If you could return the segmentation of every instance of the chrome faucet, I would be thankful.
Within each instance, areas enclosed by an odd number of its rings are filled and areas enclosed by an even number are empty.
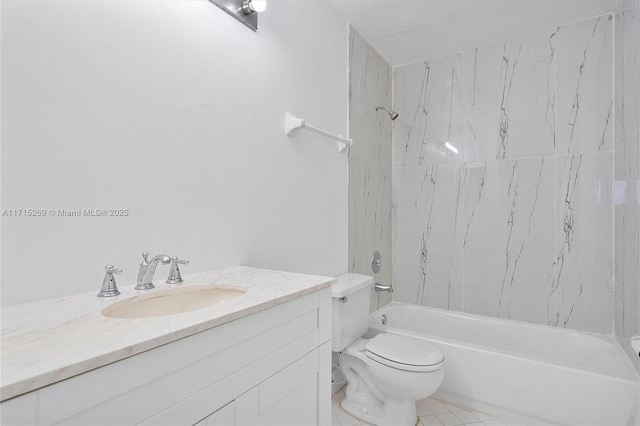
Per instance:
[[[149,261],[147,259],[149,253],[145,252],[143,254],[143,261],[140,265],[140,268],[138,276],[138,281],[135,287],[136,290],[146,290],[151,289],[155,287],[152,282],[155,271],[157,266],[160,261],[163,264],[168,264],[171,262],[171,258],[164,254],[156,256]]]
[[[142,254],[143,260],[140,265],[139,271],[136,282],[138,283],[142,282],[143,277],[146,270],[149,264],[148,258],[149,254],[149,252],[143,252]]]

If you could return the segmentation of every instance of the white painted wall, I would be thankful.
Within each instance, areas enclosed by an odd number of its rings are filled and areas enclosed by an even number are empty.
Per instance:
[[[2,217],[2,304],[8,305],[100,289],[105,265],[111,263],[126,270],[118,279],[119,286],[134,286],[142,250],[190,259],[191,263],[182,268],[184,274],[239,264],[331,276],[346,272],[348,236],[347,155],[338,153],[336,144],[304,131],[292,140],[283,132],[284,114],[287,110],[330,132],[346,134],[348,101],[347,78],[348,42],[347,23],[320,0],[270,0],[267,11],[260,16],[257,35],[206,0],[177,1],[137,0],[2,0],[2,209],[129,209],[129,217]],[[156,278],[165,278],[169,267],[159,265]]]

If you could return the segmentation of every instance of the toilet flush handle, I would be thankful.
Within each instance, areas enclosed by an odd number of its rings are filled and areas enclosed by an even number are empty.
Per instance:
[[[342,297],[337,300],[342,303],[346,303],[347,301],[347,297]]]

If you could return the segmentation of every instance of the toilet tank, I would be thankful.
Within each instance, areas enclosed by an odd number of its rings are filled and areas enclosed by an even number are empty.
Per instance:
[[[371,287],[374,281],[372,277],[358,274],[348,273],[337,277],[337,282],[332,288],[332,351],[341,351],[366,333],[368,326],[368,321],[371,291]]]

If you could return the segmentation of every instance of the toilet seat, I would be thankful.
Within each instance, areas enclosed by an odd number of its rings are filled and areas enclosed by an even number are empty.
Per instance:
[[[400,370],[416,372],[427,372],[440,369],[444,360],[444,356],[438,348],[431,344],[421,339],[401,335],[381,333],[369,340],[365,347],[366,356],[371,359],[384,365]]]

